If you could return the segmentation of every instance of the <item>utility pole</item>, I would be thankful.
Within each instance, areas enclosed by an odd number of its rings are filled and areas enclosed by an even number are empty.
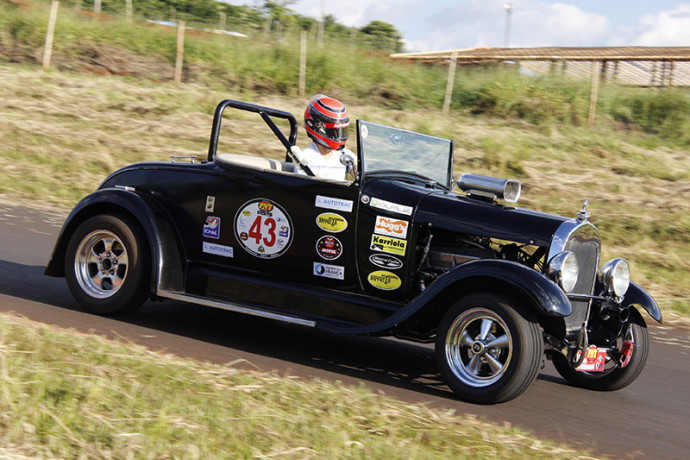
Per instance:
[[[325,29],[325,0],[321,0],[321,21],[320,21],[318,26],[317,41],[319,47],[322,47],[323,45]]]
[[[504,40],[504,48],[510,48],[510,32],[511,20],[513,5],[507,2],[504,6],[506,13],[505,23]]]

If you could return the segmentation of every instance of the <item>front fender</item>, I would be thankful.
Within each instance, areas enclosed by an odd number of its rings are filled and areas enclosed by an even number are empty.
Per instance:
[[[516,262],[501,260],[482,259],[463,264],[446,273],[432,284],[433,287],[440,282],[439,288],[444,289],[462,282],[471,282],[476,279],[494,280],[498,283],[507,284],[519,292],[528,299],[535,308],[537,314],[560,317],[564,317],[572,314],[572,306],[566,295],[560,287],[540,272]]]
[[[64,223],[45,271],[46,276],[64,277],[65,253],[71,236],[79,225],[87,219],[95,215],[107,213],[127,213],[137,220],[146,234],[151,253],[152,267],[151,279],[153,292],[160,288],[171,290],[183,290],[182,263],[184,256],[179,250],[182,246],[177,232],[167,211],[150,196],[137,193],[133,191],[115,188],[97,190],[83,199],[75,206]]]
[[[656,302],[651,295],[647,293],[644,289],[634,282],[631,282],[627,291],[623,298],[622,307],[628,307],[634,305],[639,305],[655,320],[660,323],[662,323],[662,316],[659,308]]]
[[[482,259],[463,264],[443,274],[409,303],[395,313],[379,323],[354,328],[322,324],[316,326],[333,331],[356,334],[375,334],[391,330],[412,317],[454,287],[462,285],[464,293],[479,289],[485,290],[492,285],[499,289],[507,285],[529,300],[538,315],[545,315],[555,317],[564,317],[572,314],[572,306],[566,295],[555,283],[539,272],[516,262]]]

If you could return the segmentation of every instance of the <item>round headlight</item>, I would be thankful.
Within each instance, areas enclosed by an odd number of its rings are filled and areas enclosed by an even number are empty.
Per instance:
[[[630,284],[630,275],[629,266],[626,260],[621,258],[616,258],[605,263],[602,267],[599,276],[600,276],[600,280],[608,293],[620,297],[624,296]]]
[[[563,289],[567,293],[572,291],[575,287],[578,277],[578,265],[576,255],[569,251],[565,251],[553,257],[548,265],[547,275]]]

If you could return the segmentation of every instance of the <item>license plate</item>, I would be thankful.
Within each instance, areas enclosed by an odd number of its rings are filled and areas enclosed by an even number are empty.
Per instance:
[[[598,349],[596,346],[592,345],[585,352],[585,357],[581,364],[576,369],[577,371],[596,372],[601,372],[605,370],[606,358],[607,353],[606,349]]]

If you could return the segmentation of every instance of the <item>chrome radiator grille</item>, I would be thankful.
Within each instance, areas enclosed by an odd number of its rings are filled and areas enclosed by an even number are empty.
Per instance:
[[[588,234],[588,232],[575,232],[568,240],[565,246],[565,250],[573,252],[576,256],[578,261],[579,274],[577,284],[571,293],[589,295],[593,294],[594,287],[598,270],[600,254],[600,243],[596,235]],[[569,331],[573,329],[579,329],[587,317],[589,310],[590,300],[570,300],[574,311],[570,316],[566,318],[566,326]]]

